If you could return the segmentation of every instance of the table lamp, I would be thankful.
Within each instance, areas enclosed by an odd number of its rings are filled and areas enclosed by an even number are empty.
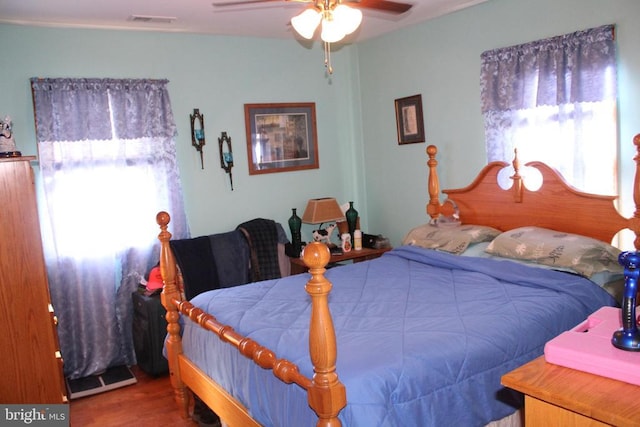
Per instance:
[[[302,222],[309,224],[320,224],[318,230],[314,230],[314,232],[321,236],[325,236],[325,240],[330,244],[330,239],[333,228],[331,228],[331,232],[322,228],[322,224],[337,221],[344,221],[345,217],[338,203],[335,198],[324,197],[324,198],[309,199],[302,217]]]

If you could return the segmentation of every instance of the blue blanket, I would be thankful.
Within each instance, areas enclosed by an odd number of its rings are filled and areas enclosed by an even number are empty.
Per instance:
[[[545,342],[576,325],[601,306],[616,304],[611,296],[591,281],[568,273],[538,269],[506,261],[462,257],[405,245],[375,260],[331,269],[325,275],[333,284],[330,306],[337,334],[338,350],[337,371],[347,390],[347,407],[339,414],[344,426],[481,426],[515,411],[514,394],[500,386],[500,377],[516,367],[541,355]],[[294,276],[201,294],[192,301],[195,305],[215,315],[218,319],[276,352],[277,356],[298,364],[303,374],[312,376],[312,368],[308,355],[309,298],[304,289],[308,274]],[[271,372],[259,368],[217,338],[196,326],[186,325],[183,335],[183,348],[189,358],[248,407],[253,417],[265,426],[314,426],[317,418],[307,404],[305,391],[295,385],[287,385],[274,378]]]

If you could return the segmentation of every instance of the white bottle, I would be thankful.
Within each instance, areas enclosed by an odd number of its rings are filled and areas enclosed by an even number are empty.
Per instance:
[[[351,237],[349,233],[343,233],[341,236],[341,245],[343,252],[350,252],[352,248],[351,239]]]
[[[356,250],[357,251],[362,249],[362,234],[361,230],[355,230],[354,233],[354,250]]]

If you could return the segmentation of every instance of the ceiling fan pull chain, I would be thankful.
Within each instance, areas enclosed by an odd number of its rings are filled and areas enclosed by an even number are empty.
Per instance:
[[[324,42],[325,63],[325,67],[327,68],[329,74],[333,74],[333,69],[331,63],[331,58],[330,43],[328,42]]]

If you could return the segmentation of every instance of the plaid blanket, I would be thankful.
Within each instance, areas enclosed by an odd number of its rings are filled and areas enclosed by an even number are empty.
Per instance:
[[[257,281],[280,278],[281,276],[279,267],[277,246],[278,242],[278,232],[275,221],[267,219],[257,218],[241,224],[237,227],[245,236],[249,245],[251,257],[251,278],[253,282]]]

